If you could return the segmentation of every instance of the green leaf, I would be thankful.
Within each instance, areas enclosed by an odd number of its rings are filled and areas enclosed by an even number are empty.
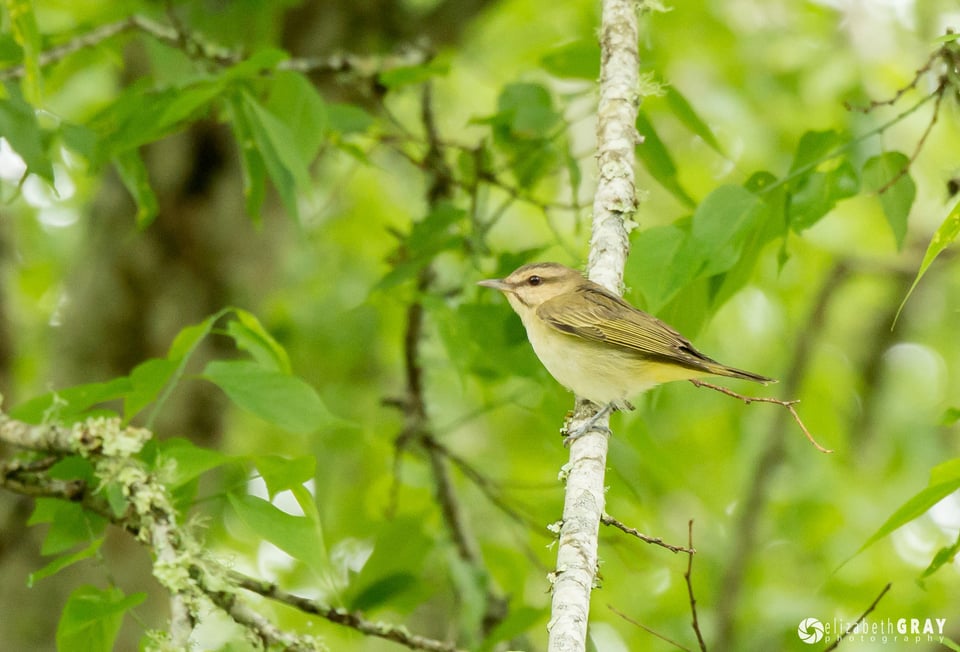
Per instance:
[[[308,433],[334,425],[344,425],[342,421],[331,415],[315,390],[301,379],[265,368],[256,363],[247,361],[212,361],[206,367],[203,377],[219,386],[236,405],[269,422],[291,432]]]
[[[498,99],[498,114],[494,118],[496,123],[507,126],[511,134],[524,138],[545,137],[549,135],[560,119],[560,115],[553,107],[551,94],[543,85],[531,83],[511,83],[504,88]]]
[[[812,226],[833,209],[838,201],[855,195],[859,189],[859,180],[855,170],[850,162],[844,159],[833,170],[809,172],[801,181],[793,183],[794,190],[790,198],[789,209],[789,219],[791,228],[796,232],[800,232]]]
[[[195,350],[199,344],[211,331],[215,323],[226,311],[221,310],[198,323],[182,328],[175,337],[167,353],[167,358],[171,360],[182,360],[188,358]]]
[[[137,593],[127,596],[118,588],[112,587],[106,590],[101,590],[91,586],[81,586],[72,592],[61,615],[56,634],[57,649],[62,651],[79,652],[109,652],[113,649],[125,613],[146,600],[146,593]]]
[[[255,315],[245,310],[235,309],[236,320],[231,320],[227,325],[226,333],[234,340],[237,347],[251,355],[258,364],[265,368],[287,374],[291,373],[291,365],[287,352],[271,334],[264,328]]]
[[[234,458],[212,449],[198,447],[189,440],[182,438],[171,438],[160,442],[153,463],[154,470],[163,472],[163,478],[168,487],[172,489],[177,489],[187,484],[206,472],[233,462]]]
[[[345,597],[347,608],[368,610],[389,602],[392,609],[401,608],[405,601],[412,606],[416,601],[416,594],[423,589],[423,582],[419,578],[427,556],[434,546],[432,540],[423,532],[421,519],[408,517],[395,519],[384,524],[378,533],[372,554],[358,574],[352,578]],[[412,577],[414,581],[406,581],[406,577]]]
[[[221,84],[240,82],[259,78],[264,71],[272,71],[281,62],[289,59],[289,54],[281,49],[269,47],[257,51],[247,58],[225,70],[220,75],[219,80]]]
[[[960,33],[952,32],[948,32],[948,33],[941,35],[934,39],[933,39],[932,43],[937,44],[947,43],[955,41],[960,38]]]
[[[683,94],[673,86],[665,85],[665,98],[668,106],[676,118],[692,132],[698,136],[720,155],[726,155],[711,129],[699,116]]]
[[[295,219],[299,219],[297,188],[307,188],[310,183],[308,170],[298,151],[297,140],[287,124],[263,106],[251,94],[243,93],[242,108],[255,144],[268,174],[290,215]]]
[[[125,398],[124,409],[125,421],[129,422],[147,406],[157,400],[165,386],[173,377],[179,366],[179,360],[162,359],[150,359],[136,366],[129,376],[131,388]]]
[[[646,309],[651,312],[656,313],[672,299],[680,288],[674,285],[674,265],[683,266],[689,262],[675,259],[688,236],[687,232],[673,224],[649,228],[635,233],[632,238],[631,250],[635,253],[626,260],[625,279],[627,285],[643,295]]]
[[[399,572],[379,578],[366,586],[351,599],[350,610],[367,611],[387,603],[396,597],[415,588],[419,580],[417,576],[409,572],[399,571]]]
[[[928,246],[916,276],[899,307],[894,320],[895,324],[907,301],[917,285],[937,256],[957,239],[960,234],[960,201],[956,201],[942,223],[934,234]]]
[[[24,92],[29,102],[37,106],[41,105],[41,77],[39,59],[41,52],[41,39],[35,16],[32,0],[5,0],[9,28],[15,41],[22,48],[24,71],[23,82]]]
[[[884,214],[893,233],[898,249],[902,248],[906,233],[909,214],[916,195],[916,185],[908,172],[910,160],[905,154],[898,152],[888,152],[865,161],[863,169],[864,189],[879,193],[879,197]]]
[[[70,422],[86,416],[91,407],[107,402],[123,398],[131,391],[132,386],[128,378],[122,377],[107,382],[85,384],[50,392],[34,398],[11,409],[9,414],[12,418],[34,424],[38,424],[51,421]]]
[[[420,270],[439,253],[460,247],[463,243],[463,237],[452,228],[466,215],[465,211],[448,202],[440,202],[422,219],[414,223],[409,234],[392,257],[394,262],[393,267],[378,283],[375,289],[381,291],[389,289],[415,277]]]
[[[46,555],[60,554],[80,544],[88,544],[91,540],[101,537],[108,522],[103,517],[84,510],[80,504],[51,499],[37,498],[34,510],[27,525],[34,525],[42,523],[49,523],[49,528],[41,548],[41,554]]]
[[[801,136],[790,170],[793,175],[800,175],[815,168],[836,155],[839,147],[843,142],[843,138],[839,132],[832,130],[825,131],[808,131]]]
[[[330,130],[343,134],[362,133],[367,131],[375,123],[375,119],[362,108],[351,104],[339,103],[332,103],[327,106],[327,112],[328,126]]]
[[[562,115],[554,109],[550,92],[543,85],[530,83],[514,83],[506,86],[498,97],[498,112],[491,116],[471,120],[476,124],[488,124],[492,128],[494,146],[508,157],[508,164],[519,185],[528,190],[533,189],[539,180],[557,168],[562,159],[562,154],[554,139]]]
[[[121,180],[133,198],[137,207],[136,222],[140,228],[146,228],[155,219],[159,212],[159,204],[150,182],[147,169],[137,149],[129,149],[117,153],[113,160]]]
[[[523,635],[530,630],[539,620],[545,616],[545,610],[525,606],[517,607],[511,606],[507,616],[495,626],[484,640],[479,652],[491,652],[498,642],[510,640]]]
[[[325,103],[313,84],[303,74],[289,71],[283,71],[274,74],[271,80],[270,94],[265,107],[275,115],[283,116],[283,120],[291,132],[296,135],[294,143],[302,164],[308,167],[318,153],[325,136],[326,126],[326,110]]]
[[[716,187],[700,204],[693,215],[690,243],[702,262],[695,277],[700,278],[729,270],[739,260],[743,247],[765,212],[763,202],[755,195],[742,187],[734,185]]]
[[[303,562],[315,570],[321,568],[324,557],[323,552],[325,548],[319,523],[305,516],[290,515],[264,499],[247,494],[240,496],[230,493],[228,497],[230,503],[243,523],[256,535],[272,543],[295,559]]]
[[[953,481],[930,486],[918,493],[896,510],[880,528],[863,544],[858,552],[862,551],[877,541],[903,526],[907,523],[921,516],[941,500],[958,489],[960,489],[960,478]]]
[[[923,586],[923,581],[932,575],[944,565],[953,562],[960,550],[960,533],[957,540],[950,545],[940,548],[936,553],[928,566],[918,578],[918,582]]]
[[[57,557],[40,569],[31,573],[28,577],[27,585],[31,588],[39,581],[55,574],[67,567],[84,560],[98,555],[100,548],[104,541],[103,537],[92,540],[88,546],[73,553]]]
[[[561,45],[550,50],[541,59],[541,65],[549,73],[557,77],[581,79],[595,81],[599,78],[600,70],[600,49],[596,38],[577,40]]]
[[[929,484],[933,485],[960,480],[960,458],[954,458],[938,465],[932,469]]]
[[[860,548],[854,556],[858,554],[877,541],[909,522],[921,516],[941,500],[960,488],[960,457],[939,465],[932,470],[930,481],[927,487],[912,497],[892,514],[888,519]]]
[[[942,638],[941,644],[950,650],[954,652],[960,652],[960,644],[959,644],[948,637]]]
[[[960,408],[954,407],[950,407],[945,410],[941,418],[940,423],[941,426],[950,426],[960,421]]]
[[[97,149],[97,134],[86,126],[69,123],[64,121],[60,125],[60,132],[64,145],[75,153],[80,155],[89,162],[94,160]]]
[[[660,184],[680,201],[689,208],[694,208],[695,202],[682,187],[677,176],[677,169],[668,151],[644,111],[640,110],[637,115],[636,128],[644,140],[636,146],[636,154],[646,169]]]
[[[232,98],[230,105],[231,124],[240,152],[241,173],[244,191],[246,212],[253,221],[259,222],[261,217],[260,212],[266,195],[266,165],[254,139],[253,130],[240,98]]]
[[[424,83],[436,77],[446,75],[449,70],[449,63],[437,59],[433,59],[423,64],[397,67],[380,73],[377,79],[388,89],[396,89],[404,86]]]
[[[12,88],[5,99],[0,99],[0,133],[26,165],[26,174],[36,174],[52,184],[54,180],[54,171],[44,145],[42,133],[34,108],[22,99]]]
[[[215,79],[205,79],[188,85],[156,91],[147,89],[145,83],[133,84],[118,98],[92,120],[88,126],[99,135],[98,146],[93,164],[98,167],[102,162],[129,152],[143,145],[157,141],[181,129],[185,123],[198,117],[208,110],[211,104],[223,91],[223,83]]]
[[[299,487],[316,476],[316,456],[306,456],[290,459],[272,455],[256,457],[253,462],[265,483],[271,499],[282,491]]]

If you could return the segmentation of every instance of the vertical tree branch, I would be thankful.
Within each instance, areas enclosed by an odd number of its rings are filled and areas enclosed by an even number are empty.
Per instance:
[[[416,297],[407,309],[404,354],[406,382],[406,395],[402,401],[406,424],[396,443],[398,460],[405,446],[417,444],[428,457],[434,482],[435,494],[443,519],[460,559],[475,570],[478,576],[489,577],[477,540],[470,531],[467,520],[457,495],[445,449],[436,439],[428,418],[424,396],[423,371],[420,360],[420,345],[424,330],[425,310],[421,297],[430,291],[434,277],[432,263],[427,263],[417,275]],[[436,208],[439,203],[450,199],[453,191],[453,175],[445,159],[433,112],[432,90],[429,83],[424,85],[421,101],[421,118],[427,137],[428,149],[419,165],[429,176],[427,199],[430,208]],[[486,586],[484,594],[484,610],[479,635],[484,637],[507,616],[509,602],[491,586]]]
[[[735,616],[740,605],[740,597],[750,557],[756,550],[757,527],[767,500],[768,488],[783,461],[786,439],[781,435],[787,423],[787,413],[780,410],[777,419],[773,422],[767,437],[767,442],[755,467],[755,472],[743,505],[734,538],[733,552],[722,581],[724,599],[718,604],[716,651],[721,652],[737,649],[735,638]],[[830,303],[848,275],[850,269],[841,262],[833,268],[824,281],[813,303],[810,314],[798,340],[784,385],[784,394],[790,396],[797,395],[803,378],[807,372],[816,334],[820,333]]]
[[[594,199],[591,246],[588,269],[590,279],[620,294],[628,245],[626,223],[637,209],[634,181],[634,148],[637,142],[636,121],[638,94],[638,21],[635,3],[628,0],[603,0],[600,32],[601,66],[597,128],[598,185]],[[549,651],[585,650],[591,591],[596,578],[598,528],[604,509],[604,478],[608,445],[608,418],[604,418],[592,429],[571,442],[569,463],[565,466],[566,488],[562,524],[560,530],[556,569],[553,575],[552,617],[549,626]],[[578,400],[576,413],[569,425],[574,429],[589,420],[597,406]]]

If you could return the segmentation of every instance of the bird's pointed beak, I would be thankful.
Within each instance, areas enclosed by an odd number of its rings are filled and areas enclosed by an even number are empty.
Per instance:
[[[477,285],[490,288],[504,292],[511,291],[511,287],[502,279],[488,279],[477,282]]]

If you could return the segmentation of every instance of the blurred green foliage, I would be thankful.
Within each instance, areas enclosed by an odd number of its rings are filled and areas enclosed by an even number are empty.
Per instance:
[[[410,55],[371,19],[362,38],[342,43],[297,3],[11,2],[4,4],[0,98],[0,354],[4,408],[19,420],[71,422],[96,411],[154,427],[158,437],[143,456],[174,492],[185,522],[200,522],[210,553],[286,588],[476,650],[544,649],[553,553],[548,525],[559,518],[563,487],[556,475],[567,457],[557,433],[572,399],[539,365],[507,303],[474,283],[537,259],[582,266],[588,252],[598,8],[594,2],[540,3],[512,0],[472,10],[457,39],[431,57]],[[943,38],[953,4],[940,0],[859,12],[854,3],[696,1],[642,17],[641,60],[652,94],[640,106],[637,185],[643,194],[626,274],[626,297],[675,325],[711,357],[784,380],[769,395],[800,399],[799,414],[832,455],[818,454],[784,412],[682,384],[657,388],[613,420],[607,512],[649,535],[684,545],[693,519],[693,583],[701,628],[711,650],[807,649],[796,634],[803,618],[850,623],[892,582],[870,620],[947,617],[947,636],[960,640],[956,617],[960,379],[960,275],[950,246],[958,235],[956,200],[947,189],[960,170],[956,88],[929,102],[942,79],[955,79],[956,42]],[[33,619],[25,592],[50,587],[58,602],[35,609],[60,622],[43,633],[3,626],[11,644],[108,649],[164,625],[166,604],[142,598],[157,586],[112,578],[127,550],[110,550],[106,521],[74,504],[40,499],[29,522],[47,526],[40,559],[1,559],[8,583],[19,585],[3,605]],[[675,650],[633,622],[694,649],[684,557],[604,528],[591,628],[597,650]],[[397,647],[264,601],[260,609],[283,628],[319,634],[333,650],[389,650]],[[483,565],[464,558],[438,500],[434,449],[416,442],[424,429],[442,446],[465,531]],[[146,20],[47,64],[39,54],[134,14]],[[211,618],[195,635],[202,649],[249,649],[237,627]],[[122,301],[150,263],[161,271],[152,285],[170,287],[134,310]],[[339,66],[291,46],[297,22],[315,33],[323,56],[352,52]],[[138,352],[135,360],[109,366],[101,350],[120,342]],[[81,459],[54,466],[55,478],[91,477]],[[85,350],[75,343],[97,316],[110,319]],[[849,649],[883,650],[903,643],[851,639]],[[487,625],[493,595],[508,607]],[[435,3],[399,3],[425,17]],[[214,157],[206,130],[228,144]],[[925,638],[910,649],[944,649]],[[938,47],[943,55],[914,79]],[[220,399],[193,404],[203,390]]]

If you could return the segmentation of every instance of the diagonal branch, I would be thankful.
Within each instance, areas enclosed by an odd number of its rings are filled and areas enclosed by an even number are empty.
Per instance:
[[[421,650],[429,652],[458,652],[454,644],[436,640],[410,633],[406,627],[365,619],[361,614],[332,606],[285,591],[273,583],[248,576],[239,572],[232,570],[227,573],[227,578],[237,586],[271,600],[290,606],[304,613],[320,616],[326,620],[354,629],[364,634],[392,641],[414,650]]]
[[[834,449],[827,449],[817,442],[800,417],[795,407],[799,400],[786,400],[770,397],[763,397],[747,396],[733,391],[727,388],[697,379],[691,379],[690,382],[697,387],[705,387],[719,392],[731,397],[741,400],[746,404],[755,402],[776,404],[785,408],[792,416],[806,437],[815,448],[823,453],[832,453]]]
[[[367,619],[361,614],[330,606],[283,591],[271,583],[246,576],[230,569],[205,553],[205,547],[190,530],[180,526],[169,490],[134,456],[150,433],[140,428],[122,427],[119,420],[93,418],[69,428],[50,425],[37,426],[17,421],[0,412],[0,441],[31,450],[51,450],[60,455],[81,455],[91,460],[99,481],[119,483],[129,507],[119,515],[100,493],[82,480],[64,480],[47,476],[49,457],[33,463],[10,460],[0,463],[0,487],[24,495],[49,497],[77,503],[130,534],[154,554],[154,575],[171,594],[173,603],[172,643],[176,649],[185,649],[198,615],[212,602],[266,646],[275,645],[291,650],[320,650],[314,637],[285,631],[272,622],[237,591],[243,589],[364,634],[396,642],[410,649],[431,652],[458,652],[455,644],[410,633],[406,627]]]
[[[633,536],[646,543],[659,546],[676,553],[683,552],[691,555],[697,552],[691,547],[678,546],[664,542],[662,538],[658,537],[651,537],[632,527],[626,525],[610,515],[605,513],[601,517],[601,523],[613,527]]]
[[[684,652],[691,652],[690,649],[643,624],[631,618],[608,603],[607,607],[615,614],[628,623],[645,631]]]
[[[67,40],[39,54],[37,58],[40,67],[50,66],[82,50],[95,48],[121,34],[138,32],[185,52],[192,57],[205,60],[220,66],[234,65],[244,60],[244,53],[231,50],[213,42],[196,32],[189,32],[179,26],[168,25],[140,15],[134,15],[114,22],[101,25]],[[422,64],[427,58],[426,52],[416,49],[408,49],[391,55],[383,56],[370,56],[345,53],[334,53],[327,56],[289,59],[278,64],[277,69],[311,73],[352,73],[372,78],[383,71],[398,67]],[[26,73],[26,65],[20,64],[0,69],[0,81],[22,78]]]
[[[874,611],[880,601],[891,588],[893,583],[887,583],[880,593],[868,607],[859,617],[856,621],[849,626],[831,645],[825,648],[824,652],[828,652],[837,648],[844,638],[854,631],[857,627],[870,613]]]

